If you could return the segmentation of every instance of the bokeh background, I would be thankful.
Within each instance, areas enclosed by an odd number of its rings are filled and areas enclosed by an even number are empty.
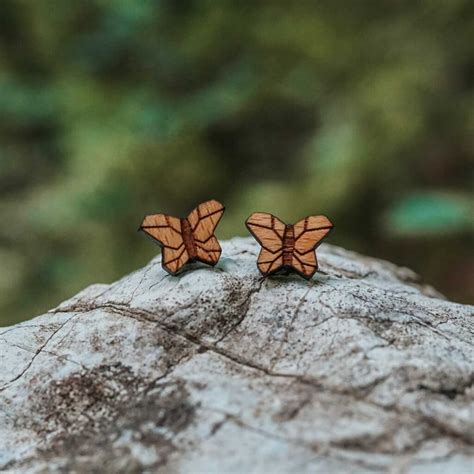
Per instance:
[[[136,230],[144,214],[164,211],[176,215],[186,214],[197,202],[213,197],[224,201],[228,209],[217,233],[220,238],[247,234],[242,221],[254,210],[270,211],[291,222],[311,213],[327,213],[337,226],[330,242],[409,266],[454,301],[473,302],[472,217],[472,160],[474,121],[474,4],[471,0],[276,1],[76,0],[1,0],[0,13],[0,324],[8,324],[39,314],[91,283],[109,282],[142,265],[158,252],[158,248]]]

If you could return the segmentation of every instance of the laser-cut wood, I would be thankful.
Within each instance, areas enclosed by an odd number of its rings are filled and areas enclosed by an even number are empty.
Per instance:
[[[199,261],[214,266],[219,260],[221,253],[221,246],[213,234],[224,212],[225,208],[221,203],[215,200],[210,200],[199,205],[185,218],[181,219],[163,214],[146,215],[139,229],[153,238],[162,248],[162,267],[170,274],[175,275],[188,263]]]
[[[252,235],[262,247],[258,258],[257,265],[261,273],[265,276],[273,274],[282,270],[293,270],[306,279],[310,279],[318,269],[318,265],[315,250],[334,226],[326,216],[309,216],[293,225],[287,225],[272,214],[258,212],[253,214],[246,220],[246,226]]]

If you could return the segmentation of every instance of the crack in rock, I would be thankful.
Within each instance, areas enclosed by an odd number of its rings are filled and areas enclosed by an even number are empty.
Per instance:
[[[51,334],[39,348],[35,352],[33,356],[30,360],[17,376],[10,380],[0,387],[0,393],[6,389],[19,379],[24,376],[24,375],[31,367],[36,358],[42,353],[51,341],[56,335],[58,333],[63,329],[65,325],[71,321],[76,316],[72,316],[63,323],[55,330]]]

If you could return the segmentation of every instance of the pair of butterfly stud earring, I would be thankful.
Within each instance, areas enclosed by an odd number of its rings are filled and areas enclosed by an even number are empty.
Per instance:
[[[287,225],[276,217],[267,213],[255,212],[246,221],[247,228],[260,245],[261,249],[257,262],[258,268],[264,277],[277,273],[292,271],[309,280],[318,269],[318,265],[315,250],[333,227],[331,221],[324,215],[309,216],[293,225]],[[187,264],[198,261],[213,266],[218,262],[222,251],[214,232],[226,208],[215,199],[200,204],[185,218],[178,218],[162,214],[147,215],[139,228],[153,238],[162,248],[162,268],[174,276]]]

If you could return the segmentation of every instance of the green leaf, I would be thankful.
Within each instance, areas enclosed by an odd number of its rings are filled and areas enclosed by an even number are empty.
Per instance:
[[[436,234],[450,234],[469,230],[472,226],[472,212],[471,201],[468,196],[451,193],[434,193],[414,193],[404,197],[390,209],[386,215],[386,227],[389,233],[402,236]]]

